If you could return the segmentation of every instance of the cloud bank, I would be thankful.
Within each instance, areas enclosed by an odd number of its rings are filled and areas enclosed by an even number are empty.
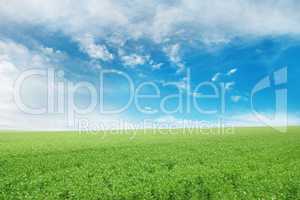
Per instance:
[[[113,40],[118,36],[125,38],[134,38],[147,37],[161,43],[171,37],[193,36],[208,43],[212,42],[223,42],[232,37],[250,35],[256,36],[288,34],[300,34],[300,28],[299,24],[300,18],[299,10],[300,5],[297,1],[289,0],[244,1],[236,0],[221,1],[215,0],[186,0],[168,1],[148,0],[138,1],[104,0],[100,1],[92,0],[80,0],[75,3],[67,0],[49,0],[45,1],[31,0],[26,1],[10,0],[6,0],[0,4],[0,15],[4,22],[12,23],[42,25],[54,30],[59,30],[74,37],[80,37],[88,33],[95,37],[107,37],[108,40]],[[114,37],[110,36],[115,33]]]

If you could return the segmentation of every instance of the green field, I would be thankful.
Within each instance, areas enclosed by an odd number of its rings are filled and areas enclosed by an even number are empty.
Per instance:
[[[0,133],[0,199],[143,199],[300,199],[300,127],[290,127],[288,133],[279,133],[269,128],[237,128],[234,134],[201,134],[198,129],[188,134],[184,134],[179,130],[174,130],[172,134],[139,133],[133,137],[131,132],[122,135],[118,134],[110,134],[46,133],[18,133],[14,132]]]

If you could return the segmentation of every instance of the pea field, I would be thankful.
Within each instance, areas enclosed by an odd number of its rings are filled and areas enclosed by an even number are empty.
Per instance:
[[[181,130],[174,130],[165,134],[150,131],[134,133],[130,131],[122,134],[101,132],[92,134],[88,134],[72,132],[17,132],[9,131],[0,133],[0,199],[97,199],[101,200],[142,199],[262,199],[300,199],[300,127],[289,127],[288,133],[280,133],[270,128],[237,128],[233,133],[223,134],[216,133],[204,134],[196,129],[188,133]]]

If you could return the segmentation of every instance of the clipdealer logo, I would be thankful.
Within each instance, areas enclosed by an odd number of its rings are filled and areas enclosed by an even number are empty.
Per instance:
[[[271,127],[281,132],[286,132],[287,130],[288,123],[287,100],[288,91],[287,88],[287,81],[288,83],[287,72],[288,74],[287,66],[276,71],[260,80],[254,87],[251,93],[251,105],[252,111],[256,117],[257,118],[263,123],[266,125]],[[273,116],[270,117],[263,114],[259,112],[255,109],[254,102],[254,98],[257,93],[265,92],[263,91],[267,89],[268,88],[274,88],[275,96],[275,110]],[[280,122],[280,125],[276,123]]]

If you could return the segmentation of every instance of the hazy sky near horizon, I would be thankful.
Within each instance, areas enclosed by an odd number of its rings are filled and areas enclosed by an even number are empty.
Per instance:
[[[256,111],[269,117],[273,115],[278,117],[270,123],[280,125],[284,122],[285,114],[283,109],[276,110],[278,104],[283,106],[285,100],[276,96],[279,89],[287,89],[287,111],[289,124],[300,124],[299,84],[300,68],[300,2],[295,0],[278,0],[250,1],[230,0],[226,1],[208,0],[133,0],[129,1],[117,0],[80,0],[75,2],[67,0],[48,0],[44,1],[34,0],[0,0],[0,129],[73,129],[74,125],[68,126],[68,109],[73,111],[72,105],[82,109],[91,103],[91,94],[83,88],[77,90],[74,94],[65,89],[62,102],[64,113],[57,112],[58,102],[54,103],[55,112],[49,113],[49,106],[46,113],[33,115],[20,110],[15,103],[15,81],[27,71],[32,69],[53,70],[55,74],[55,80],[53,84],[54,98],[59,96],[58,83],[89,83],[97,90],[96,105],[94,111],[78,116],[94,123],[103,122],[108,124],[117,119],[127,120],[131,123],[137,123],[147,119],[159,122],[170,121],[178,123],[182,120],[217,122],[221,118],[234,125],[256,125],[261,123],[253,114],[252,101]],[[49,84],[45,78],[31,78],[23,83],[19,93],[24,103],[33,108],[44,108],[49,102],[47,91]],[[139,103],[133,101],[123,112],[111,114],[101,112],[101,106],[106,110],[115,110],[125,105],[129,100],[129,96],[137,97],[138,93],[154,96],[143,98]],[[264,77],[270,77],[270,86],[260,91],[252,98],[251,93]],[[284,80],[285,73],[278,75],[283,83],[279,88],[276,84],[276,72],[282,69],[287,70],[287,81]],[[109,70],[119,72],[106,76],[102,89],[99,84],[101,80],[100,73]],[[217,110],[213,113],[199,112],[195,105],[195,101],[202,110],[208,111]],[[67,96],[72,96],[74,101],[70,108]],[[204,83],[208,84],[201,87],[197,90],[197,86]],[[103,96],[104,105],[99,105]],[[131,93],[130,86],[134,89],[135,93]],[[207,97],[218,93],[217,97]],[[133,82],[128,82],[124,75]],[[145,82],[145,87],[138,89]]]

